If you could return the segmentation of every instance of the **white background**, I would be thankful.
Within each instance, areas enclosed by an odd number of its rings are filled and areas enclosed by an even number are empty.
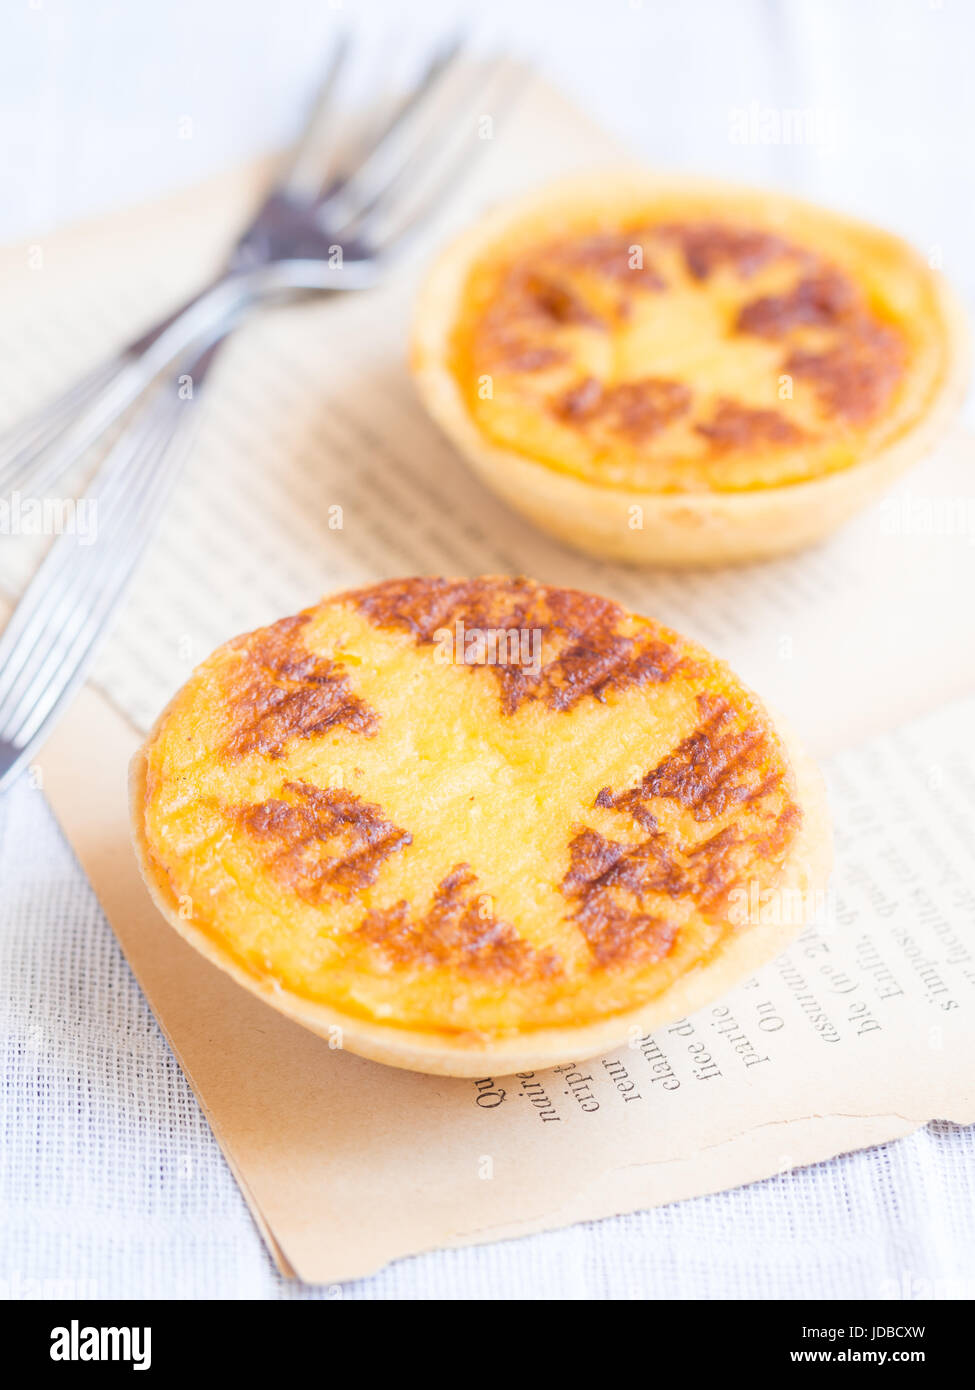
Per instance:
[[[973,179],[975,6],[959,0],[505,0],[460,6],[428,0],[408,8],[393,0],[118,0],[3,0],[0,42],[0,239],[43,234],[54,226],[188,184],[288,137],[312,88],[329,32],[350,22],[398,43],[464,12],[487,41],[506,37],[651,164],[780,185],[898,229],[939,261],[975,306],[975,185]],[[4,1162],[0,1175],[0,1294],[31,1291],[31,1280],[74,1280],[74,1292],[114,1296],[302,1296],[275,1276],[222,1157],[41,797],[22,784],[0,804],[0,952],[6,996]],[[406,1261],[344,1292],[356,1297],[877,1297],[925,1280],[928,1291],[973,1290],[972,1132],[938,1124],[907,1141],[723,1195],[526,1241]],[[814,138],[787,144],[768,138],[787,110],[808,112]],[[760,138],[738,142],[734,114],[755,110]]]
[[[345,23],[399,45],[409,36],[436,32],[461,15],[484,41],[506,40],[564,86],[600,121],[653,164],[779,184],[898,229],[924,248],[942,248],[946,268],[975,298],[975,191],[973,180],[975,6],[965,0],[482,0],[413,0],[172,0],[3,0],[0,99],[4,173],[0,236],[6,239],[199,180],[208,173],[287,139],[314,84],[329,34]],[[734,143],[730,113],[753,105],[759,111],[811,110],[826,137],[802,144]]]

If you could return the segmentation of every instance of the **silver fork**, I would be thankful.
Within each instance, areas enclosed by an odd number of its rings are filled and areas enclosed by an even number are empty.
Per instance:
[[[459,41],[434,56],[420,79],[381,124],[354,166],[328,173],[327,120],[347,45],[337,48],[305,132],[282,177],[235,248],[226,271],[185,306],[72,389],[24,428],[32,441],[0,459],[0,477],[22,486],[58,476],[181,353],[178,369],[141,405],[99,468],[87,491],[96,505],[97,537],[92,545],[71,529],[55,540],[0,637],[0,791],[5,790],[27,762],[86,673],[148,540],[195,432],[201,389],[222,340],[255,305],[300,291],[353,289],[372,284],[427,216],[471,154],[469,142],[457,139],[464,117],[498,83],[497,102],[506,104],[522,74],[501,57],[484,65],[473,84],[462,66]],[[192,399],[184,399],[178,383],[192,381]],[[453,135],[454,150],[441,134],[444,124]]]
[[[336,42],[304,132],[251,223],[243,231],[219,274],[186,302],[72,386],[0,437],[0,497],[17,490],[36,497],[72,467],[173,359],[243,305],[255,302],[267,282],[259,275],[269,264],[281,265],[277,289],[314,290],[362,289],[376,283],[384,256],[423,220],[447,179],[432,187],[427,204],[411,210],[394,237],[382,225],[383,216],[402,208],[409,181],[419,178],[449,143],[439,126],[458,131],[463,110],[485,95],[510,65],[504,57],[484,63],[470,85],[463,41],[454,37],[432,55],[417,81],[367,135],[367,145],[351,168],[338,165],[333,137],[335,96],[351,50],[347,35]]]

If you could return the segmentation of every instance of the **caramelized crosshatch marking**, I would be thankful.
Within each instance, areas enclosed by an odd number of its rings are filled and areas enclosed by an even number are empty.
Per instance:
[[[674,864],[656,853],[652,840],[630,848],[609,840],[588,828],[578,833],[570,843],[570,866],[559,888],[573,905],[572,918],[590,946],[595,967],[628,966],[659,960],[669,951],[677,935],[677,923],[645,906],[647,895],[671,892],[679,872]]]
[[[570,423],[598,421],[611,431],[637,442],[649,438],[689,411],[692,399],[692,392],[683,383],[656,378],[641,378],[607,386],[592,377],[587,377],[554,401],[556,413]]]
[[[371,910],[355,933],[390,965],[397,968],[446,968],[463,975],[511,981],[554,976],[561,971],[561,961],[552,951],[538,951],[508,923],[496,917],[485,895],[478,892],[478,879],[467,864],[456,864],[437,886],[427,911],[417,916],[405,900],[389,908]]]
[[[555,412],[567,421],[587,420],[600,410],[605,400],[605,389],[603,383],[597,378],[588,375],[554,400]]]
[[[282,757],[291,739],[313,737],[337,726],[365,734],[375,733],[379,718],[350,687],[348,677],[339,663],[306,650],[299,641],[302,628],[309,622],[308,614],[298,614],[240,638],[231,646],[240,653],[241,665],[229,691],[229,714],[233,729],[224,746],[225,755],[236,760],[252,753],[274,758]]]
[[[627,317],[631,293],[664,291],[666,284],[649,259],[638,237],[627,232],[597,233],[574,240],[552,243],[531,252],[508,267],[499,290],[487,306],[478,333],[482,367],[530,374],[571,362],[571,352],[558,339],[563,329],[582,329],[605,333],[613,320]],[[590,277],[589,290],[594,280],[617,288],[624,293],[614,303],[595,305],[576,282],[580,275]]]
[[[780,237],[757,229],[713,221],[665,224],[653,230],[659,235],[677,242],[681,249],[689,276],[698,281],[705,281],[718,269],[728,265],[742,278],[750,278],[769,263],[787,256],[802,258],[804,254]]]
[[[645,829],[656,830],[656,820],[649,806],[655,798],[674,800],[690,811],[696,821],[712,820],[741,803],[759,801],[780,786],[784,769],[767,734],[757,725],[743,720],[726,699],[702,693],[696,697],[702,724],[641,779],[638,786],[616,794],[607,786],[598,793],[596,806],[626,811]]]
[[[649,836],[633,844],[611,840],[588,826],[578,831],[570,843],[570,865],[559,887],[573,908],[571,918],[585,937],[593,953],[594,967],[632,967],[664,958],[680,937],[677,909],[689,900],[704,919],[720,923],[732,892],[756,872],[756,865],[780,865],[802,821],[799,806],[789,800],[751,833],[732,823],[697,842],[684,842],[658,828],[652,815],[640,819]]]
[[[580,294],[568,282],[538,273],[530,273],[525,280],[526,308],[530,316],[538,316],[556,325],[581,325],[596,328],[604,327],[602,319],[588,306]]]
[[[621,282],[629,287],[654,292],[666,289],[666,282],[648,258],[639,231],[597,233],[558,244],[549,251],[553,261],[570,269],[588,272],[602,278]]]
[[[912,331],[896,300],[883,297],[869,268],[859,273],[855,259],[833,261],[811,227],[808,242],[733,216],[654,220],[643,210],[622,221],[550,230],[534,244],[527,239],[474,263],[452,338],[451,365],[480,434],[506,451],[605,487],[663,493],[751,490],[824,476],[854,462],[862,435],[864,452],[901,406],[898,388],[910,399]]]
[[[479,338],[482,354],[481,367],[490,371],[535,372],[564,364],[571,360],[571,354],[553,336],[553,330],[574,326],[600,329],[603,323],[574,289],[566,283],[532,274],[521,274],[511,279],[506,295],[488,307],[480,327]]]
[[[824,405],[835,414],[854,422],[867,420],[884,408],[890,400],[904,372],[905,366],[905,349],[900,337],[892,330],[876,324],[865,323],[846,335],[835,345],[822,351],[796,350],[785,361],[785,370],[811,382]]]
[[[726,451],[750,448],[765,444],[795,443],[806,437],[806,433],[778,411],[745,407],[732,400],[721,399],[710,420],[695,425],[696,432],[707,438],[716,451]]]
[[[499,331],[495,340],[498,359],[506,368],[518,372],[535,372],[566,363],[570,360],[568,353],[553,346],[541,344],[534,345],[526,341],[522,335],[515,333],[506,333]]]
[[[687,662],[678,641],[649,621],[634,636],[620,631],[628,615],[616,602],[567,588],[548,588],[525,578],[454,580],[435,578],[393,580],[343,596],[376,625],[408,632],[419,645],[433,645],[437,631],[450,630],[461,620],[467,629],[540,631],[542,658],[538,673],[517,665],[469,666],[464,669],[490,672],[500,685],[502,711],[511,716],[526,702],[539,701],[556,711],[570,710],[588,696],[602,702],[610,691],[669,681]]]
[[[854,422],[865,422],[881,411],[888,403],[906,368],[906,346],[899,332],[873,318],[863,296],[849,279],[833,269],[802,280],[787,294],[762,297],[742,307],[736,324],[738,331],[772,339],[785,339],[796,328],[811,327],[833,330],[834,340],[823,348],[793,348],[783,363],[783,371],[811,381],[823,406],[833,414]]]
[[[572,918],[592,948],[594,967],[632,967],[662,959],[680,937],[676,910],[681,901],[692,900],[696,910],[706,918],[718,919],[732,891],[746,879],[763,849],[768,849],[768,858],[779,858],[795,830],[791,808],[777,817],[774,856],[771,836],[743,834],[737,826],[727,826],[697,844],[683,844],[656,828],[641,842],[626,844],[609,839],[587,826],[578,832],[570,843],[570,866],[559,887],[573,907]]]
[[[379,805],[365,802],[346,790],[317,787],[304,782],[286,782],[281,791],[292,799],[275,798],[233,809],[233,818],[261,848],[269,869],[277,881],[305,901],[317,905],[333,896],[346,897],[375,882],[384,861],[411,843],[413,835],[388,821]]]
[[[866,313],[863,298],[851,280],[836,270],[830,269],[801,279],[792,289],[782,294],[763,296],[744,305],[740,311],[736,323],[737,331],[774,339],[782,338],[797,327],[832,327],[848,323]]]

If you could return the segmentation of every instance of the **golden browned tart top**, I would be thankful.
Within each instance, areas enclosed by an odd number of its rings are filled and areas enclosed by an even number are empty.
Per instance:
[[[803,815],[788,757],[763,708],[723,664],[671,631],[598,596],[515,578],[456,580],[410,578],[346,593],[219,648],[176,696],[145,747],[145,777],[136,815],[145,864],[168,908],[247,972],[292,995],[392,1027],[488,1037],[547,1027],[583,1024],[638,1007],[717,954],[742,927],[728,909],[735,893],[775,887],[793,850]]]
[[[475,259],[466,281],[455,325],[451,365],[471,418],[487,442],[599,484],[658,492],[756,489],[820,477],[875,452],[914,423],[945,375],[945,344],[932,274],[902,242],[836,217],[798,214],[785,229],[753,209],[671,200],[656,207],[648,196],[644,207],[568,217],[563,209],[510,228]]]

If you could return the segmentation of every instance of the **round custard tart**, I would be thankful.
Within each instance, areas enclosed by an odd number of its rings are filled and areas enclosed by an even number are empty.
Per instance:
[[[218,648],[176,695],[132,763],[131,818],[142,871],[158,907],[183,936],[268,1003],[351,1052],[413,1070],[459,1075],[505,1074],[578,1059],[625,1043],[706,1004],[781,950],[808,919],[828,875],[830,840],[820,777],[729,669],[702,648],[602,597],[522,579],[408,578],[342,594]]]
[[[423,401],[487,484],[539,525],[587,552],[623,561],[671,564],[721,563],[784,552],[817,540],[862,506],[933,445],[962,401],[969,369],[963,316],[941,278],[905,242],[870,226],[780,195],[709,183],[664,181],[639,173],[605,173],[551,187],[487,216],[440,256],[419,295],[410,360]]]

